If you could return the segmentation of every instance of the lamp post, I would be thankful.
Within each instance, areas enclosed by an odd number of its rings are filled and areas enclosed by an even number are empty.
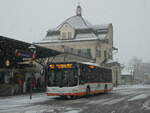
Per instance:
[[[35,57],[36,51],[36,47],[34,45],[30,45],[28,48],[32,55],[32,59],[36,58]]]
[[[30,45],[28,48],[31,53],[31,62],[34,58],[35,60],[36,49],[37,48],[33,45]],[[30,80],[30,99],[32,99],[32,94],[33,80],[33,74]]]

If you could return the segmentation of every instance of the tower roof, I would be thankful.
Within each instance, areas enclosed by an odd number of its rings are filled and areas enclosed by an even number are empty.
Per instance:
[[[77,40],[80,39],[98,39],[102,40],[105,39],[107,32],[108,32],[111,25],[112,24],[100,25],[93,25],[85,19],[82,16],[81,11],[81,7],[82,6],[78,5],[76,11],[76,15],[69,18],[64,21],[58,26],[54,29],[49,29],[47,32],[46,38],[42,39],[45,40],[59,40],[61,28],[66,24],[69,24],[74,30],[75,31],[74,40],[77,39]]]
[[[61,23],[57,28],[58,31],[64,24],[69,24],[70,25],[75,29],[87,29],[92,27],[92,24],[90,23],[82,17],[82,9],[80,5],[78,5],[76,9],[76,15],[71,17],[67,19],[63,22],[62,21],[62,25]]]
[[[57,27],[57,30],[61,28],[65,23],[66,25],[66,23],[70,25],[75,29],[85,29],[93,27],[92,26],[92,24],[90,23],[81,16],[73,16],[67,19],[61,24]]]
[[[82,16],[82,9],[80,5],[78,5],[76,11],[76,15],[78,16]]]

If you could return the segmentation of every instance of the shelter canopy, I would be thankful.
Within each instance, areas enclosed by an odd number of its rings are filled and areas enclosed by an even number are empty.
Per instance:
[[[2,65],[7,59],[13,62],[16,61],[16,51],[18,51],[24,55],[22,57],[30,56],[31,54],[31,49],[30,51],[29,47],[34,44],[30,43],[29,43],[22,41],[17,40],[10,38],[2,36],[0,36],[0,64]],[[62,53],[51,49],[50,49],[35,45],[34,45],[36,52],[36,56],[37,60],[39,58],[43,58],[55,56],[60,54]]]

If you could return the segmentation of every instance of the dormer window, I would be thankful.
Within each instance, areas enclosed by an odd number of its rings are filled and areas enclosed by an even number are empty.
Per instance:
[[[71,40],[73,37],[75,33],[75,31],[72,27],[72,26],[67,23],[66,23],[59,29],[60,33],[60,38],[58,39],[63,40]]]
[[[60,39],[64,40],[68,40],[72,39],[72,33],[70,32],[62,32],[61,34],[61,38]]]

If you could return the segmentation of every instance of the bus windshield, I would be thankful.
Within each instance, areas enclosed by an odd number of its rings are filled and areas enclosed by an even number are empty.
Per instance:
[[[49,87],[54,86],[63,87],[67,87],[76,86],[77,84],[78,78],[76,69],[70,68],[72,69],[57,69],[49,70],[48,75],[48,82],[47,84]]]

